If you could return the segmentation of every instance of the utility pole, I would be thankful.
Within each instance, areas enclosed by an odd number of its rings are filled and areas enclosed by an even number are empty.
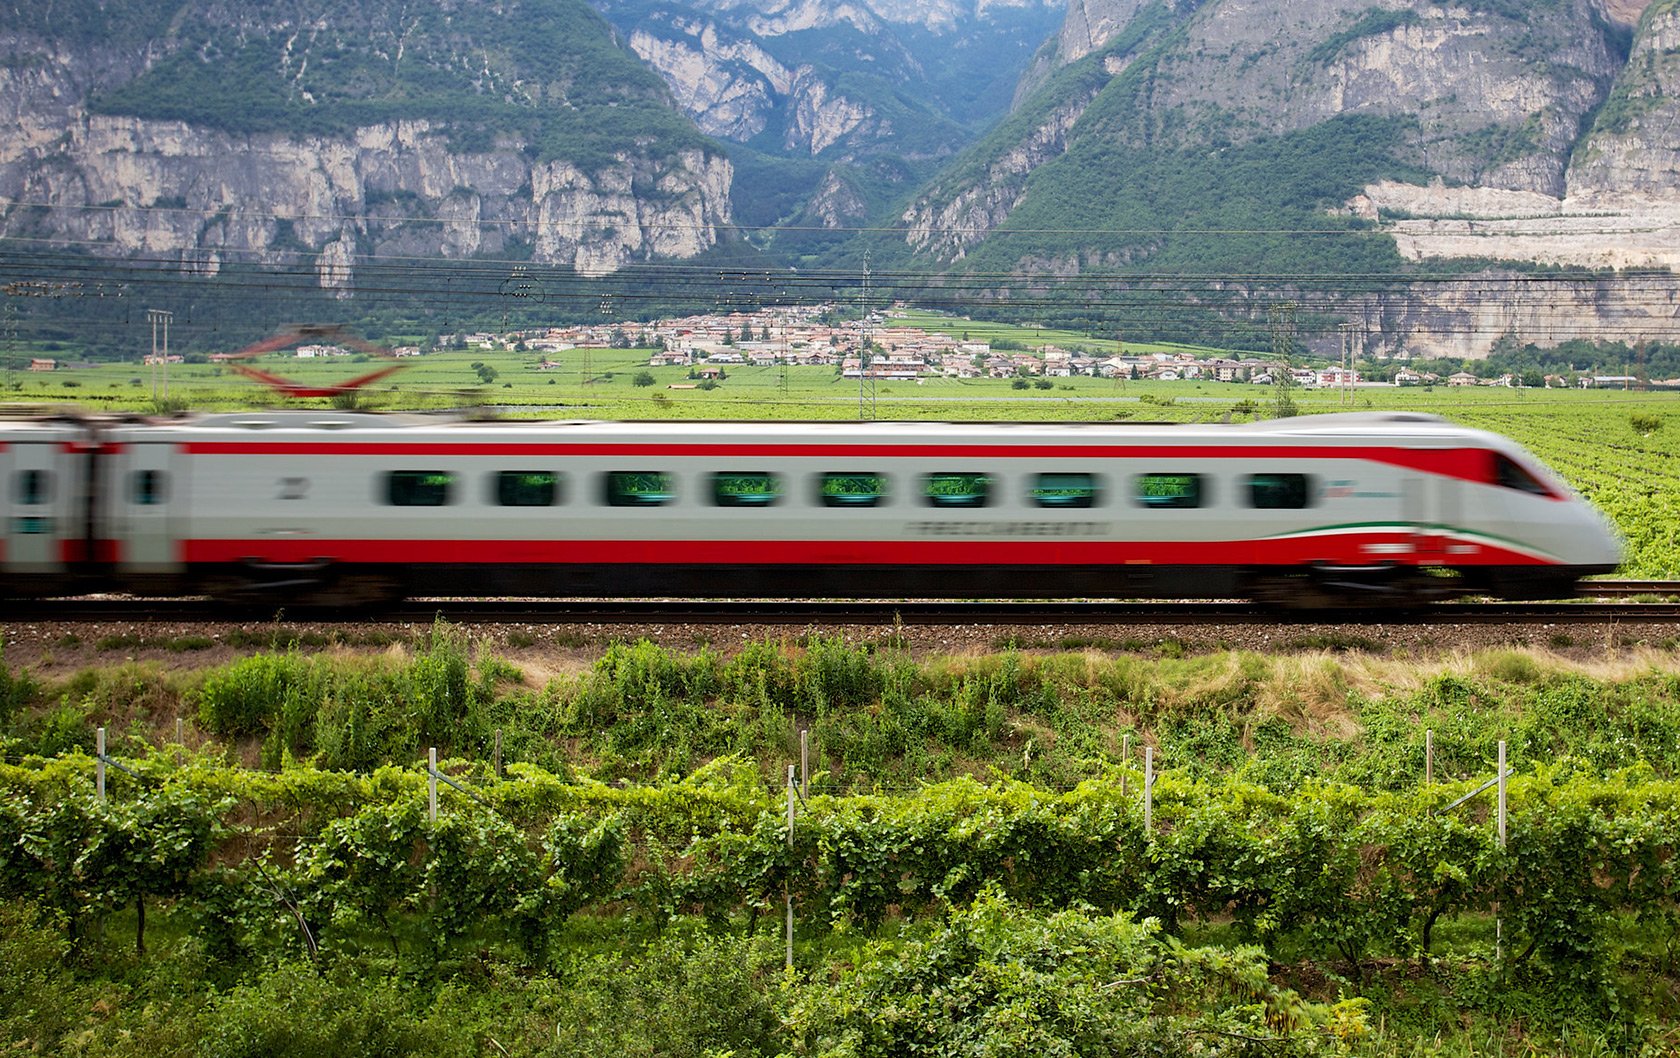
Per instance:
[[[1352,348],[1354,344],[1354,334],[1357,324],[1345,323],[1340,325],[1342,351],[1341,402],[1344,406],[1351,406],[1353,402],[1353,386],[1351,376]]]
[[[868,321],[871,274],[870,269],[870,253],[867,249],[864,254],[864,265],[863,284],[859,301],[860,316],[859,327],[859,421],[872,420],[875,416],[874,385],[872,378],[869,382],[869,396],[867,412],[865,402],[865,379],[868,374],[870,335]]]
[[[787,326],[787,321],[785,317],[779,321],[781,326],[781,353],[779,357],[779,374],[778,381],[780,398],[785,402],[789,395],[789,359],[790,353],[788,345]]]
[[[1290,417],[1299,414],[1291,393],[1294,383],[1292,372],[1292,355],[1295,330],[1295,302],[1287,301],[1272,306],[1268,313],[1271,332],[1272,352],[1277,365],[1278,377],[1274,380],[1277,388],[1276,418]]]
[[[16,367],[18,339],[17,306],[14,298],[8,292],[5,307],[6,351],[5,384],[7,393],[11,393],[15,384],[14,374]]]
[[[1123,369],[1123,365],[1116,363],[1114,377],[1116,390],[1124,393],[1126,389],[1126,376]],[[1124,338],[1123,331],[1116,331],[1116,348],[1115,357],[1117,361],[1124,357]]]
[[[152,326],[152,363],[153,395],[154,403],[158,398],[158,370],[160,362],[163,367],[163,396],[166,400],[168,395],[167,380],[168,338],[169,324],[172,318],[172,312],[166,310],[148,309],[147,314]],[[160,359],[159,350],[159,326],[161,322],[162,328],[162,354]]]

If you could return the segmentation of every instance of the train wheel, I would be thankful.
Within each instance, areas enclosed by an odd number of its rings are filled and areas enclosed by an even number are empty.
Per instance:
[[[1325,564],[1287,571],[1258,571],[1248,578],[1249,597],[1260,604],[1294,612],[1326,611],[1341,614],[1365,611],[1377,613],[1414,610],[1446,597],[1438,593],[1427,578],[1420,578],[1411,570],[1398,566],[1346,567]]]
[[[204,593],[217,602],[240,606],[285,607],[301,610],[348,609],[376,609],[402,601],[406,594],[404,584],[394,575],[379,573],[347,573],[318,568],[305,575],[274,576],[274,570],[264,570],[263,574],[223,575],[205,581],[201,587]]]

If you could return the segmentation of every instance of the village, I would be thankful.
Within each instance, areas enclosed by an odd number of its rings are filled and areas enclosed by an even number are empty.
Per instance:
[[[707,314],[634,325],[617,324],[551,328],[539,332],[477,333],[458,337],[466,347],[515,349],[551,353],[583,348],[652,348],[649,367],[686,367],[697,380],[724,378],[731,366],[824,366],[836,368],[841,377],[903,382],[933,377],[1001,379],[1091,377],[1117,380],[1185,381],[1190,380],[1273,385],[1280,365],[1276,359],[1210,357],[1187,349],[1127,354],[1120,342],[1116,353],[1104,355],[1085,347],[1064,348],[1048,343],[1026,348],[995,348],[990,343],[893,323],[902,313],[891,311],[832,323],[832,305],[771,308],[751,313]],[[1350,366],[1291,366],[1291,382],[1304,388],[1339,388],[1374,385],[1421,386],[1521,386],[1521,380],[1509,374],[1487,379],[1465,370],[1444,376],[1404,366],[1373,380]],[[1632,378],[1587,375],[1574,381],[1583,388],[1627,386]],[[1569,381],[1555,375],[1544,379],[1548,387],[1565,387]],[[560,362],[543,359],[538,370],[558,370]]]
[[[663,320],[630,330],[618,325],[551,329],[540,334],[467,335],[466,344],[557,352],[576,348],[620,346],[657,349],[647,360],[650,367],[688,367],[695,379],[724,378],[731,366],[772,366],[833,367],[841,377],[903,382],[932,377],[964,378],[1063,378],[1076,376],[1167,381],[1199,379],[1266,384],[1276,381],[1274,360],[1209,358],[1186,351],[1102,355],[1085,348],[1042,344],[1029,348],[994,348],[991,343],[895,323],[896,313],[874,314],[865,318],[826,323],[833,306],[808,306]],[[1305,386],[1336,386],[1358,382],[1357,373],[1336,368],[1300,368],[1295,369],[1294,378]],[[538,369],[560,366],[545,359]]]
[[[535,371],[560,371],[562,364],[553,354],[598,348],[650,349],[649,367],[680,367],[695,381],[723,379],[732,367],[828,367],[844,378],[884,381],[915,381],[928,378],[1049,380],[1079,376],[1116,380],[1193,381],[1270,385],[1277,383],[1278,360],[1259,356],[1221,357],[1192,349],[1152,346],[1151,350],[1128,353],[1120,341],[1102,342],[1114,352],[1083,345],[993,343],[903,324],[903,312],[892,310],[858,319],[836,319],[833,305],[779,306],[752,312],[697,315],[649,322],[577,325],[499,332],[484,331],[441,335],[433,345],[404,344],[391,349],[393,357],[417,357],[435,349],[477,349],[539,354]],[[1290,382],[1303,388],[1349,388],[1357,386],[1523,386],[1525,381],[1509,373],[1485,378],[1467,369],[1444,375],[1413,368],[1398,355],[1374,377],[1353,367],[1297,362],[1290,367]],[[1637,388],[1643,380],[1621,375],[1548,376],[1543,379],[1547,388]],[[333,344],[299,344],[289,355],[304,359],[350,356],[356,351]],[[177,364],[194,357],[161,352],[141,357],[143,366]],[[48,358],[33,358],[25,369],[45,373],[69,366]],[[213,353],[204,358],[210,363],[231,362],[246,354]]]

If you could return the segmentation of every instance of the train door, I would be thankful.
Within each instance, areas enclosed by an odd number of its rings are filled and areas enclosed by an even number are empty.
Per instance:
[[[1445,476],[1427,477],[1408,477],[1403,484],[1404,520],[1411,526],[1413,537],[1413,550],[1419,564],[1428,565],[1446,561],[1449,555],[1453,531],[1460,525],[1462,516],[1462,495],[1459,481]]]
[[[76,491],[68,473],[70,462],[57,442],[11,443],[5,482],[5,565],[8,572],[24,574],[57,572],[64,568],[60,539],[77,535],[73,511]]]
[[[170,472],[175,445],[167,443],[132,443],[123,445],[114,463],[112,502],[112,536],[116,542],[119,567],[126,574],[170,573],[179,570],[178,524],[186,507],[185,476]]]

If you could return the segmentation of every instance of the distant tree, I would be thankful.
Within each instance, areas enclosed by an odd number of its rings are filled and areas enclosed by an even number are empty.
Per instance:
[[[633,385],[639,387],[645,387],[655,385],[655,379],[651,372],[644,370],[636,374],[633,378]]]

